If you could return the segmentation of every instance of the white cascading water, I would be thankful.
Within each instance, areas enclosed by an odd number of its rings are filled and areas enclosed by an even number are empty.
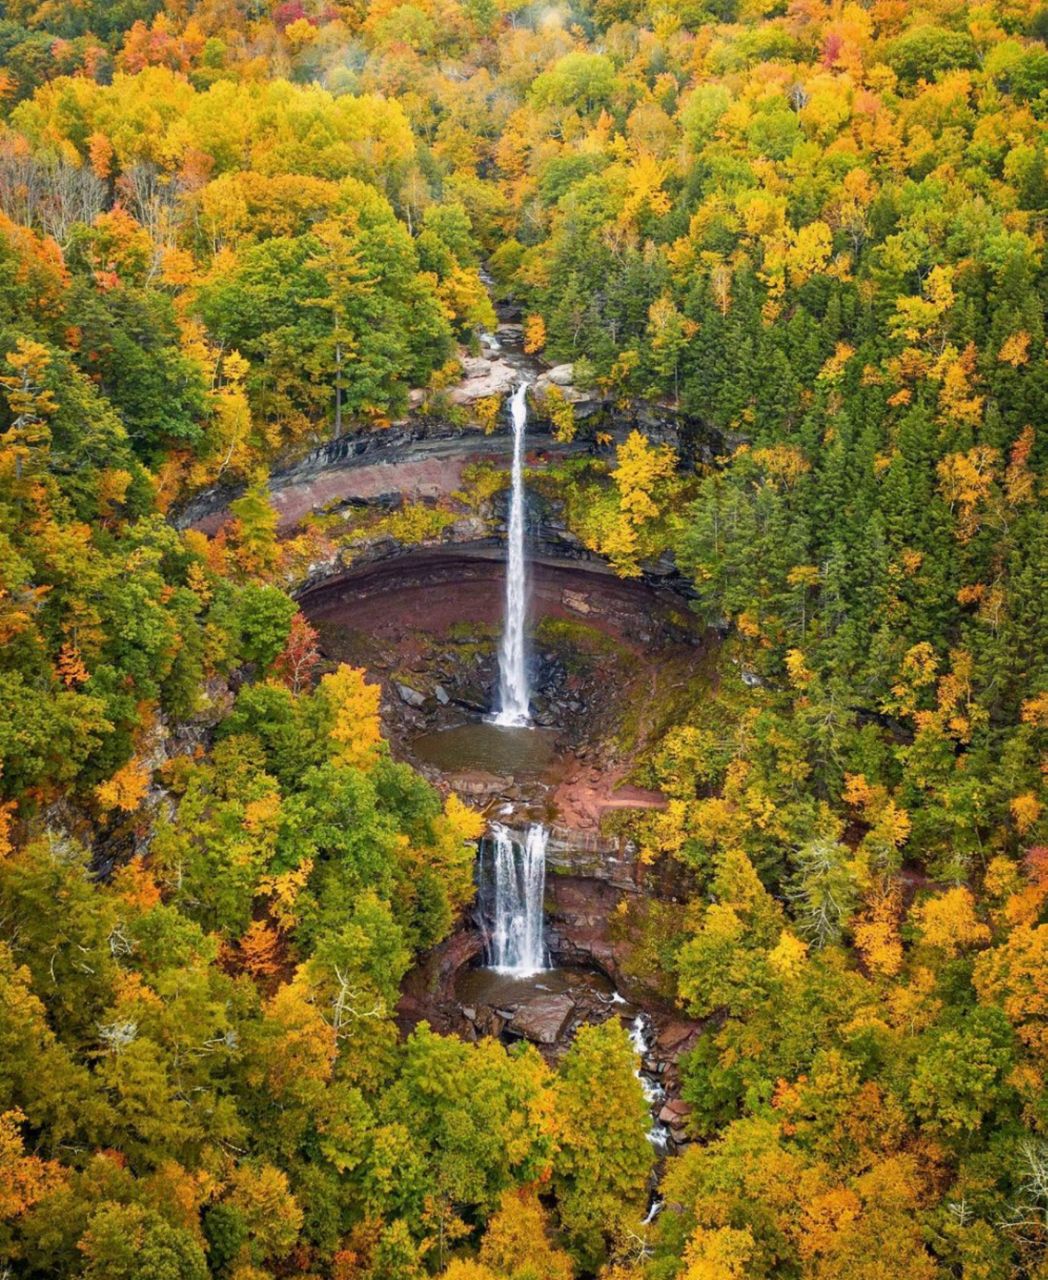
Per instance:
[[[548,833],[545,827],[532,823],[522,839],[500,824],[493,824],[491,831],[493,850],[493,923],[488,956],[489,965],[497,971],[523,977],[546,969],[544,930],[545,864]]]
[[[661,1085],[652,1081],[643,1069],[650,1045],[651,1027],[647,1014],[639,1013],[631,1024],[630,1035],[631,1045],[638,1059],[638,1065],[635,1074],[641,1084],[645,1099],[654,1114],[660,1109],[665,1097],[665,1090]],[[654,1119],[647,1135],[649,1141],[658,1153],[665,1153],[669,1146],[669,1130],[659,1119]]]
[[[527,383],[522,383],[513,394],[510,404],[513,434],[513,450],[509,515],[504,628],[499,650],[499,685],[500,707],[492,722],[508,728],[529,726],[530,693],[528,683],[525,636],[527,605],[527,571],[525,550],[524,452],[527,410],[526,402]]]

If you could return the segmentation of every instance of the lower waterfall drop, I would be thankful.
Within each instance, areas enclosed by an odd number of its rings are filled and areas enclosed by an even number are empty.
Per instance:
[[[491,832],[493,847],[493,925],[488,952],[488,966],[499,972],[523,977],[532,975],[547,968],[544,928],[545,864],[548,832],[541,824],[531,824],[523,839],[500,824],[493,824]]]

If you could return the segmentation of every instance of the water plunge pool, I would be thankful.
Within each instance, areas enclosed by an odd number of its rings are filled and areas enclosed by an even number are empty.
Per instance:
[[[490,722],[476,721],[422,735],[413,741],[411,751],[419,760],[451,773],[474,770],[520,778],[536,778],[545,774],[554,763],[555,730],[526,727],[501,726]]]
[[[465,1005],[476,1006],[488,1005],[509,1010],[540,996],[569,994],[585,991],[605,996],[610,1004],[615,990],[614,985],[606,975],[593,970],[565,966],[541,971],[527,976],[499,972],[485,967],[477,967],[464,970],[458,979],[455,990],[456,998]]]

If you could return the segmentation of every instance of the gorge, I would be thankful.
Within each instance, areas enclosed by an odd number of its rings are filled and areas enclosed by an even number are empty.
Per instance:
[[[491,516],[482,509],[422,544],[366,544],[350,561],[311,575],[299,598],[330,660],[360,664],[382,683],[384,729],[395,749],[439,786],[482,808],[489,826],[477,849],[477,904],[469,918],[405,979],[399,1012],[403,1030],[422,1022],[469,1039],[492,1034],[508,1042],[528,1038],[553,1060],[563,1055],[580,1024],[616,1018],[632,1032],[652,1119],[652,1142],[660,1152],[682,1142],[687,1107],[679,1100],[678,1062],[698,1034],[632,971],[630,929],[662,895],[670,902],[678,887],[650,879],[630,843],[607,827],[616,814],[665,804],[663,797],[627,782],[630,760],[645,737],[674,714],[673,698],[700,678],[707,637],[697,628],[671,574],[623,581],[572,538],[542,486],[550,458],[594,448],[592,434],[566,448],[542,437],[543,419],[536,421],[538,447],[528,442],[528,387],[538,370],[515,365],[522,376],[504,402],[509,431],[508,486],[497,490]],[[398,501],[445,502],[472,466],[502,463],[492,440],[461,438],[434,442],[425,473],[411,460],[324,469],[305,478],[311,501],[338,483],[341,501],[357,512],[384,503],[375,490],[413,485]],[[637,698],[646,705],[638,723],[625,723],[626,707]],[[436,459],[437,453],[457,459],[452,475]],[[302,500],[287,487],[283,511]]]
[[[466,1039],[530,1040],[551,1062],[562,1058],[582,1025],[614,1020],[645,1035],[632,1037],[658,1152],[683,1144],[688,1107],[680,1098],[680,1060],[696,1041],[700,1028],[679,1016],[644,957],[661,914],[677,912],[689,886],[681,874],[649,870],[626,830],[630,814],[661,811],[667,799],[632,778],[635,760],[705,689],[716,637],[699,625],[690,607],[690,589],[671,561],[646,560],[636,576],[622,577],[574,532],[564,486],[578,467],[598,466],[640,418],[653,440],[669,440],[683,459],[713,458],[722,443],[674,414],[641,407],[625,418],[610,406],[587,408],[572,439],[560,439],[547,414],[549,389],[565,376],[522,352],[519,325],[503,323],[451,398],[500,388],[503,406],[491,434],[416,411],[384,433],[337,439],[272,475],[269,488],[281,538],[290,545],[309,530],[324,530],[324,551],[301,566],[297,598],[327,661],[359,667],[380,684],[383,732],[394,752],[440,789],[481,810],[488,828],[478,847],[475,906],[439,946],[420,960],[403,982],[397,1018],[404,1035],[421,1023]],[[179,521],[218,535],[230,517],[231,495],[214,490],[180,512]]]

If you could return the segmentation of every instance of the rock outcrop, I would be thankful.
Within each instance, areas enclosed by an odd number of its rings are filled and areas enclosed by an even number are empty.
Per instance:
[[[449,397],[456,405],[467,406],[491,397],[504,398],[517,386],[521,378],[520,370],[504,358],[472,357],[462,357],[463,379],[449,391]]]
[[[508,465],[508,422],[488,436],[476,426],[456,424],[427,413],[421,400],[407,419],[382,430],[367,429],[351,432],[317,446],[303,456],[274,465],[269,482],[271,499],[277,511],[280,532],[289,532],[307,516],[345,504],[394,505],[402,500],[443,498],[461,489],[463,468],[472,462],[495,459]],[[564,380],[573,366],[560,365],[540,375],[534,383],[533,415],[528,427],[529,441],[541,446],[550,459],[592,452],[597,429],[618,443],[633,429],[640,429],[655,442],[673,445],[685,467],[700,459],[711,464],[725,449],[723,438],[698,420],[684,417],[671,408],[639,402],[626,409]],[[506,399],[522,375],[517,367],[502,358],[466,357],[471,375],[447,393],[451,401],[462,408],[489,397]],[[173,513],[173,523],[180,528],[195,527],[212,534],[230,518],[230,502],[243,493],[243,483],[220,484],[199,493]],[[588,427],[569,443],[555,442],[544,406],[551,387],[574,406],[577,419]]]

